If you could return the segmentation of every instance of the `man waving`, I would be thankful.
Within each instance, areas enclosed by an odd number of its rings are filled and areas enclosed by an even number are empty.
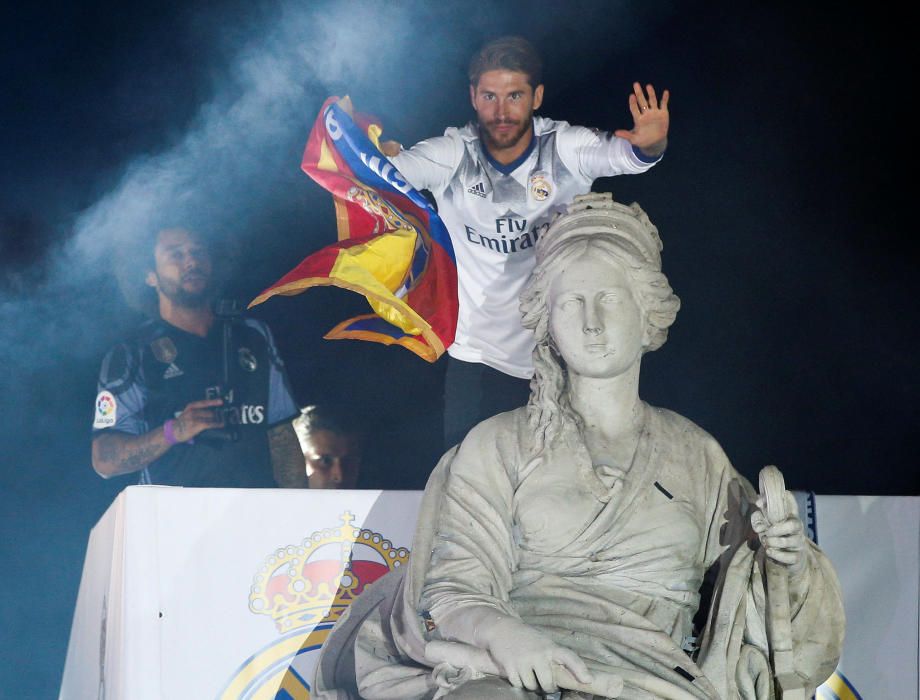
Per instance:
[[[452,239],[458,270],[459,308],[455,342],[450,346],[445,388],[445,448],[457,443],[473,425],[487,417],[523,405],[528,400],[534,342],[531,333],[522,328],[517,298],[534,265],[533,246],[554,217],[574,196],[588,192],[597,177],[643,173],[660,160],[667,145],[669,92],[665,90],[659,100],[653,87],[634,84],[628,102],[634,121],[633,129],[608,133],[534,115],[543,102],[542,61],[532,45],[522,37],[502,37],[486,44],[473,57],[469,66],[470,98],[478,119],[461,128],[448,128],[443,136],[425,140],[404,151],[397,142],[384,142],[383,149],[412,186],[431,192]]]

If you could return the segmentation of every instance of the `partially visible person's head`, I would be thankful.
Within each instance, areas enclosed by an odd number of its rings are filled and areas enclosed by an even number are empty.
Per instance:
[[[362,433],[345,417],[329,408],[321,406],[306,406],[292,423],[304,455],[307,478],[311,489],[347,489],[355,487],[359,476],[363,455]]]
[[[480,48],[472,58],[469,65],[468,75],[471,88],[477,88],[483,74],[492,71],[508,71],[524,74],[532,91],[542,84],[542,60],[532,44],[521,36],[504,36],[489,42]]]
[[[155,289],[160,300],[166,299],[175,306],[186,308],[202,308],[211,302],[213,294],[213,267],[210,253],[206,244],[200,235],[183,228],[168,228],[158,231],[153,249],[152,267],[148,269],[145,280],[147,285]]]

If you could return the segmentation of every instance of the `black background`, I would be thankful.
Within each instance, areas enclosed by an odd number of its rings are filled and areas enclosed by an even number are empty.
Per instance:
[[[350,93],[358,109],[379,115],[388,136],[409,143],[470,119],[465,78],[467,57],[482,41],[504,33],[524,33],[541,49],[546,63],[543,115],[607,129],[631,126],[626,99],[633,79],[672,90],[670,147],[663,162],[646,175],[598,180],[594,188],[642,205],[664,238],[664,268],[683,305],[666,346],[643,361],[642,397],[687,416],[715,435],[737,467],[751,478],[766,463],[780,465],[790,487],[825,494],[918,494],[920,481],[909,439],[916,434],[916,259],[907,215],[911,202],[907,20],[865,7],[824,9],[800,4],[700,3],[237,3],[224,0],[203,7],[188,3],[33,5],[4,10],[2,113],[0,348],[3,597],[0,696],[56,697],[88,532],[130,477],[102,481],[89,466],[89,430],[99,362],[104,350],[138,318],[123,302],[109,265],[111,246],[137,228],[153,207],[206,232],[235,262],[226,292],[246,302],[335,235],[331,200],[298,167],[309,128],[325,96]],[[335,402],[351,406],[368,427],[372,447],[364,487],[420,489],[439,452],[441,363],[429,365],[403,349],[321,338],[335,323],[366,308],[363,300],[340,290],[318,289],[297,297],[272,299],[253,311],[272,325],[300,403]]]

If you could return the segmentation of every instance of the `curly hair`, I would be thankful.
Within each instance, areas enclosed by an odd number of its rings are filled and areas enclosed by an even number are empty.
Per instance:
[[[680,302],[660,268],[660,258],[643,254],[641,246],[633,245],[623,228],[613,223],[608,227],[594,225],[587,228],[554,232],[564,215],[554,223],[541,240],[556,238],[543,245],[552,254],[542,256],[520,297],[520,306],[523,326],[534,331],[536,346],[533,353],[535,371],[531,384],[531,394],[528,404],[528,420],[536,439],[535,451],[539,452],[559,434],[565,421],[581,422],[572,409],[567,395],[568,377],[563,359],[556,348],[549,330],[549,288],[556,276],[576,259],[589,252],[617,263],[623,267],[634,284],[637,302],[644,316],[648,332],[648,340],[642,352],[652,351],[662,346],[667,339],[668,329],[675,321]],[[654,229],[637,205],[632,205],[632,214],[651,236]],[[620,216],[626,207],[620,206]],[[657,241],[657,230],[652,240]]]

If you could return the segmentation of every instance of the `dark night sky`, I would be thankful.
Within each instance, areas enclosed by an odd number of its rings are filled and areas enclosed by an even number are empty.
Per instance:
[[[672,90],[670,148],[663,162],[647,175],[598,180],[594,188],[642,204],[664,239],[664,269],[684,304],[666,345],[643,362],[643,397],[684,414],[714,434],[740,470],[752,478],[764,463],[780,465],[790,487],[837,494],[919,494],[920,478],[907,436],[916,434],[916,260],[909,240],[905,178],[908,23],[867,9],[737,3],[428,3],[220,2],[40,5],[4,9],[0,29],[4,71],[0,93],[3,161],[0,184],[0,381],[5,415],[0,442],[2,553],[5,598],[0,686],[21,698],[56,696],[88,531],[130,479],[100,480],[89,464],[89,430],[100,355],[136,318],[122,301],[109,262],[112,245],[164,209],[211,236],[237,261],[227,291],[245,302],[335,235],[331,199],[298,168],[309,128],[325,96],[350,93],[359,109],[379,115],[389,136],[408,144],[470,119],[464,70],[470,52],[484,40],[503,33],[523,33],[542,49],[546,63],[544,115],[601,128],[629,127],[626,95],[636,79]],[[343,291],[326,289],[269,301],[253,312],[273,326],[300,402],[342,401],[362,410],[373,436],[375,459],[364,486],[420,489],[437,453],[439,364],[430,366],[404,350],[348,341],[322,341],[323,333],[365,303]]]

